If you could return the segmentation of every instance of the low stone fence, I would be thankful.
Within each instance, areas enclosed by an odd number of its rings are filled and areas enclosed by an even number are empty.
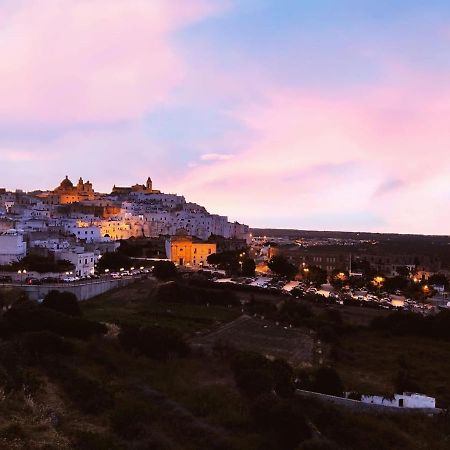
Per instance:
[[[306,391],[297,389],[295,394],[300,397],[317,399],[331,403],[339,407],[343,407],[351,410],[377,414],[381,413],[388,414],[417,414],[436,415],[445,411],[439,408],[405,408],[368,403],[366,403],[356,400],[319,393],[310,391]]]
[[[43,285],[35,285],[13,284],[9,283],[4,285],[0,284],[0,288],[15,288],[20,289],[27,293],[28,297],[35,301],[43,299],[51,290],[66,291],[75,294],[78,300],[84,301],[114,289],[124,287],[134,282],[136,280],[132,278],[122,278],[120,279],[95,280],[83,282],[69,283],[62,283]]]

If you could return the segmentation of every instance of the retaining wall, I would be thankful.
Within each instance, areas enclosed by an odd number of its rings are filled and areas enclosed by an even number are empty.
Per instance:
[[[405,408],[379,405],[379,404],[366,403],[359,401],[315,392],[300,390],[296,390],[296,395],[305,398],[313,398],[335,404],[336,406],[343,407],[357,411],[361,411],[370,413],[399,414],[421,414],[434,415],[442,413],[444,411],[439,408]]]
[[[50,291],[54,290],[71,292],[76,295],[77,299],[81,301],[89,299],[114,289],[127,286],[135,281],[133,278],[123,278],[121,279],[95,280],[95,281],[71,283],[44,285],[36,285],[8,284],[0,285],[0,288],[16,288],[25,291],[30,299],[35,301],[43,299]]]

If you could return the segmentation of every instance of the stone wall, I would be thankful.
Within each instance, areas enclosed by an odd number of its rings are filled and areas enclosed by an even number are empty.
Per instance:
[[[352,410],[370,413],[400,414],[404,413],[417,414],[429,414],[434,415],[439,414],[444,411],[439,408],[406,408],[387,406],[377,404],[365,403],[360,401],[313,392],[301,390],[296,390],[296,395],[300,397],[316,399],[332,403],[340,407],[344,407]]]
[[[0,287],[15,288],[25,291],[30,299],[35,301],[42,300],[51,290],[65,291],[73,293],[81,301],[89,299],[114,289],[124,287],[135,281],[133,278],[124,278],[120,279],[114,279],[90,281],[85,282],[69,283],[46,285],[34,285],[10,284],[0,285]]]

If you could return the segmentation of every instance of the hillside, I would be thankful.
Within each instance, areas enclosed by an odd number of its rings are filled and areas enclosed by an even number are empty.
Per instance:
[[[28,303],[18,292],[2,292],[2,302],[13,306],[1,319],[0,361],[2,392],[0,404],[0,449],[79,449],[83,450],[118,449],[237,449],[399,449],[448,448],[450,425],[447,418],[408,415],[391,417],[338,410],[328,405],[293,397],[276,383],[275,394],[270,394],[272,376],[315,370],[315,360],[298,360],[293,368],[283,363],[274,366],[252,353],[239,353],[240,349],[224,341],[213,340],[210,348],[192,344],[226,328],[241,316],[241,307],[234,303],[235,293],[204,289],[196,290],[185,284],[177,295],[172,284],[148,280],[82,304],[82,315],[75,317]],[[374,336],[369,329],[363,339],[368,345],[378,345],[377,352],[365,362],[361,354],[367,351],[348,334],[342,336],[341,355],[337,365],[346,383],[352,384],[351,367],[356,367],[355,376],[365,381],[359,385],[368,388],[389,386],[387,371],[379,383],[375,380],[381,373],[377,360],[387,342]],[[279,339],[279,332],[268,322],[267,328],[241,327],[239,339],[246,340],[245,333],[266,333],[267,339]],[[447,382],[448,368],[444,364],[433,368],[433,385]],[[433,358],[448,358],[448,352],[444,346],[436,346]],[[298,329],[295,339],[301,339],[303,329],[308,340],[313,332],[305,325]],[[425,352],[428,344],[424,340],[418,352]],[[291,360],[288,346],[285,360]],[[266,345],[255,338],[255,345]]]

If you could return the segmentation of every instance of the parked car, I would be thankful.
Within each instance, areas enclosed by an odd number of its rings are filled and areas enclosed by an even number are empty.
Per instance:
[[[0,276],[0,283],[11,283],[12,281],[12,277],[10,276]]]
[[[25,282],[26,284],[31,285],[41,285],[42,283],[40,279],[30,277],[25,280]]]
[[[45,277],[41,279],[42,283],[46,284],[50,284],[57,283],[60,281],[58,278],[54,277]]]

